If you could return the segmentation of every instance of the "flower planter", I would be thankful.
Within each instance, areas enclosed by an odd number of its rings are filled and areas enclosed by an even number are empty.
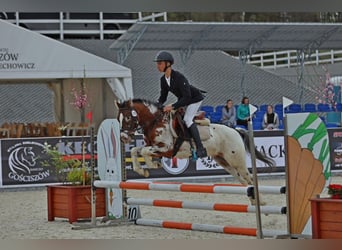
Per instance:
[[[53,221],[55,217],[63,218],[67,218],[71,224],[79,219],[86,219],[91,218],[91,186],[81,186],[55,185],[53,186],[47,186],[48,213],[48,221]],[[96,217],[106,216],[106,203],[105,188],[96,188]]]
[[[310,200],[311,202],[312,224],[312,239],[342,239],[342,199],[320,198],[315,198]]]

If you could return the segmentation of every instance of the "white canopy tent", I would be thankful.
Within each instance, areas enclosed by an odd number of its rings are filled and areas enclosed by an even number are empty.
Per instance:
[[[76,122],[81,120],[80,112],[70,104],[73,100],[72,93],[72,89],[81,90],[81,83],[82,81],[89,97],[89,104],[86,108],[85,112],[91,111],[93,115],[93,122],[97,125],[105,118],[114,116],[116,111],[112,101],[115,99],[127,99],[133,97],[132,76],[130,69],[102,58],[31,31],[4,21],[0,19],[0,28],[1,32],[0,41],[0,83],[46,83],[54,92],[55,96],[54,101],[56,121],[66,122],[70,121]]]

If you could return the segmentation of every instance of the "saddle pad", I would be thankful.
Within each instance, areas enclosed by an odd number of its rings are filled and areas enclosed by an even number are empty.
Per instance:
[[[195,119],[194,122],[200,126],[209,126],[210,124],[210,120],[207,118],[203,118],[205,119]]]
[[[209,126],[197,126],[198,130],[199,130],[200,138],[203,141],[210,139],[210,133]]]

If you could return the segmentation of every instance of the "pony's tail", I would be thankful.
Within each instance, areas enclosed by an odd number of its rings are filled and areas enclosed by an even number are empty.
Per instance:
[[[257,159],[263,162],[268,166],[270,167],[274,167],[276,165],[274,160],[271,158],[262,153],[255,148],[254,149],[255,155]],[[249,140],[249,135],[247,131],[243,129],[237,129],[235,130],[239,133],[243,140],[245,146],[248,152],[250,153],[251,151]]]

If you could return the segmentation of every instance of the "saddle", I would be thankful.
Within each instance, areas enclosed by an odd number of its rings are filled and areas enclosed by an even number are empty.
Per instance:
[[[190,133],[184,122],[183,118],[185,113],[185,109],[183,108],[179,108],[174,114],[172,118],[172,126],[174,130],[176,133],[177,137],[174,144],[173,156],[175,156],[184,141],[189,141],[191,148],[193,148],[192,143],[192,138]],[[210,134],[209,130],[210,120],[205,117],[205,113],[204,111],[200,111],[194,116],[194,121],[197,125],[201,140],[204,141],[208,140],[210,138]]]

